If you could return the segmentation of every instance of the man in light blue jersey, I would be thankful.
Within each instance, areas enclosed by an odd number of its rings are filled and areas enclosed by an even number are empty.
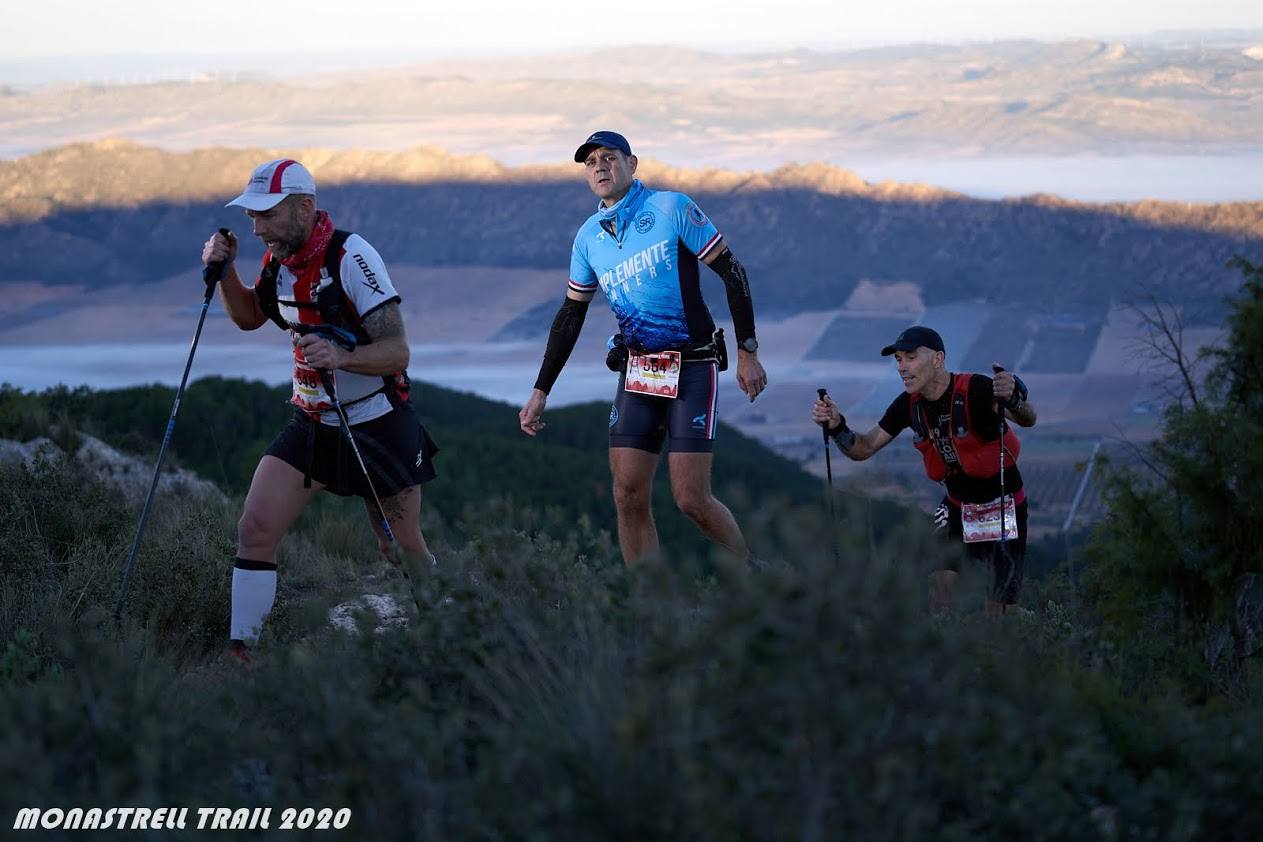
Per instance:
[[[620,325],[606,362],[621,375],[610,418],[610,460],[621,550],[627,565],[658,551],[658,538],[650,507],[651,486],[663,441],[670,437],[669,469],[675,504],[710,538],[740,559],[749,559],[749,548],[730,511],[712,495],[711,484],[718,376],[727,354],[700,292],[699,261],[709,266],[724,282],[737,340],[737,382],[751,402],[766,388],[767,376],[757,356],[753,306],[745,269],[732,254],[714,224],[689,197],[681,193],[648,189],[635,176],[638,162],[624,136],[611,131],[596,131],[577,149],[573,160],[584,165],[588,185],[600,200],[597,211],[580,227],[573,245],[568,290],[552,326],[536,385],[520,414],[521,430],[532,437],[545,427],[542,417],[548,394],[572,352],[596,288],[603,290]]]

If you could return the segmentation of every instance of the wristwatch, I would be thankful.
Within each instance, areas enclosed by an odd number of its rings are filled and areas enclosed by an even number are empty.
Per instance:
[[[755,337],[751,336],[739,342],[738,345],[739,349],[751,353],[756,353],[760,344]]]

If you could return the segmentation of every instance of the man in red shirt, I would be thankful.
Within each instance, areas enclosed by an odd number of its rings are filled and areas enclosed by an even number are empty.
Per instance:
[[[894,356],[905,391],[894,400],[876,426],[861,435],[849,429],[836,404],[827,396],[814,402],[812,420],[825,425],[836,446],[849,458],[858,462],[872,457],[909,426],[913,430],[915,447],[921,452],[928,478],[944,484],[947,491],[934,517],[952,539],[963,540],[968,556],[991,564],[995,577],[987,611],[996,615],[1016,603],[1022,580],[1027,532],[1027,497],[1017,462],[1020,444],[1008,425],[1001,443],[1001,415],[1021,427],[1033,427],[1037,418],[1024,383],[1012,373],[998,368],[994,378],[979,374],[953,374],[946,368],[944,343],[937,332],[921,325],[905,329],[893,343],[882,349],[882,356]],[[930,574],[930,608],[936,612],[950,607],[958,572],[945,568]],[[984,525],[998,518],[1001,493],[1000,453],[1004,452],[1003,495],[1013,501],[1006,514],[1005,541],[1000,541],[998,527],[989,534]]]

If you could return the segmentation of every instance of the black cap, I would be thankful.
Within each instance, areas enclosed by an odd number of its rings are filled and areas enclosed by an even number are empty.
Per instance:
[[[598,131],[590,135],[587,139],[576,151],[574,157],[575,162],[583,163],[591,151],[595,148],[610,148],[620,150],[626,155],[632,155],[630,146],[625,137],[618,133],[611,131]]]
[[[922,326],[912,326],[900,333],[894,343],[883,348],[881,352],[882,356],[888,356],[893,354],[897,351],[905,352],[914,350],[920,347],[926,347],[934,351],[945,351],[943,342],[939,334],[932,329]]]

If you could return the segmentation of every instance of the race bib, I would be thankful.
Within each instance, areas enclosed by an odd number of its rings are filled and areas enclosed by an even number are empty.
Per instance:
[[[293,390],[291,402],[299,408],[309,412],[326,410],[332,407],[332,402],[324,388],[317,371],[302,361],[296,360],[293,375]]]
[[[976,504],[962,503],[961,510],[963,541],[967,543],[994,541],[1000,540],[1000,528],[1001,520],[999,499],[986,503]],[[1017,540],[1019,536],[1014,500],[1011,494],[1004,497],[1004,540]]]
[[[674,398],[678,396],[681,355],[680,351],[662,351],[662,352],[643,354],[629,354],[625,382],[625,391],[670,398]]]

